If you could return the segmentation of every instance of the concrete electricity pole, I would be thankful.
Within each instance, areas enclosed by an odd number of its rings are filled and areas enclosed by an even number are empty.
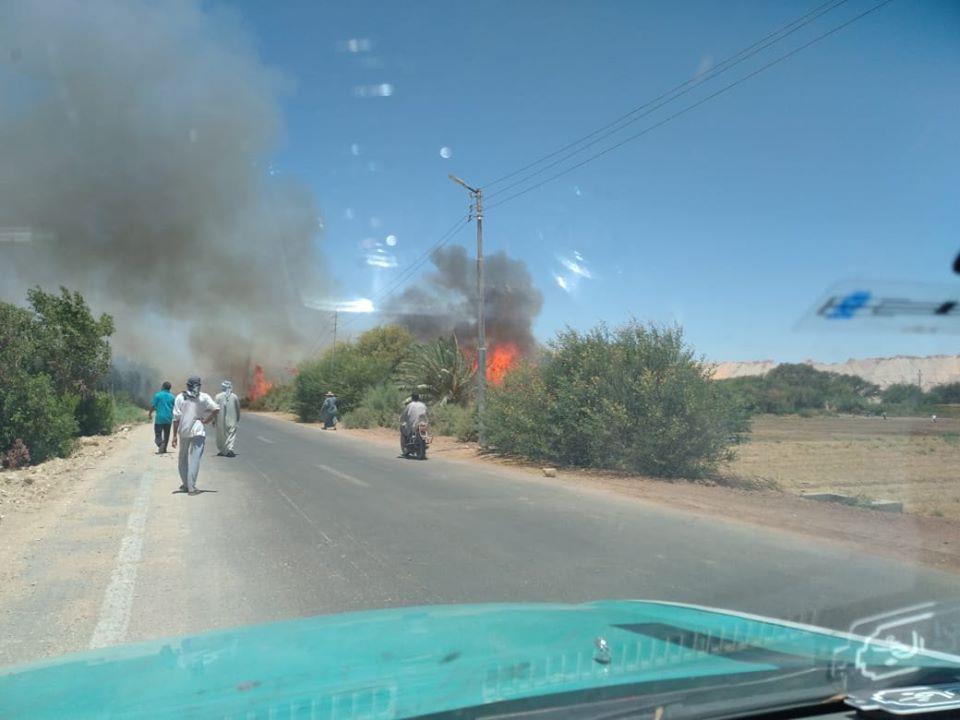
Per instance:
[[[338,311],[336,308],[334,311],[333,336],[332,357],[335,357],[336,350],[337,336],[338,315]]]
[[[474,201],[474,216],[476,220],[477,234],[477,345],[477,399],[478,421],[478,440],[482,446],[485,441],[485,434],[483,421],[485,404],[486,372],[485,315],[484,299],[485,295],[483,243],[483,220],[482,189],[472,187],[456,176],[449,174],[450,179],[468,190]]]

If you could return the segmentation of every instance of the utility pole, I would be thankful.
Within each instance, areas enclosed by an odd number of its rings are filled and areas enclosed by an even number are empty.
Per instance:
[[[334,313],[333,336],[332,357],[335,357],[336,349],[337,335],[338,313],[338,309],[334,309]]]
[[[450,179],[468,190],[474,201],[474,216],[476,220],[477,236],[477,358],[477,399],[478,421],[478,440],[482,446],[485,442],[485,431],[483,422],[485,403],[486,374],[485,311],[485,292],[483,242],[483,220],[482,189],[472,187],[456,176],[449,174]]]

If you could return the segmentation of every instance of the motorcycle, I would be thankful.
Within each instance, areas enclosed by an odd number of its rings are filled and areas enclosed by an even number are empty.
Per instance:
[[[420,460],[425,460],[427,455],[427,448],[432,441],[428,431],[428,424],[426,420],[421,420],[410,434],[406,437],[401,428],[401,449],[404,459],[412,455]]]

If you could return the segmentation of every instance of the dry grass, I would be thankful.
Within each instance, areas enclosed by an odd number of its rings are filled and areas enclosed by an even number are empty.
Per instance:
[[[741,481],[761,480],[774,483],[783,490],[797,493],[831,491],[871,500],[894,500],[903,502],[906,511],[917,514],[960,519],[960,419],[939,418],[935,424],[928,418],[903,418],[819,417],[811,418],[764,416],[755,419],[751,439],[738,449],[738,456],[728,469],[729,474]]]

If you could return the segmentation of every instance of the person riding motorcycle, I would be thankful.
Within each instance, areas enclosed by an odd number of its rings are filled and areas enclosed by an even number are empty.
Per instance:
[[[401,445],[404,455],[406,455],[408,438],[415,432],[419,422],[427,418],[427,407],[420,399],[419,393],[415,392],[411,396],[411,401],[407,404],[400,417],[401,423]]]

